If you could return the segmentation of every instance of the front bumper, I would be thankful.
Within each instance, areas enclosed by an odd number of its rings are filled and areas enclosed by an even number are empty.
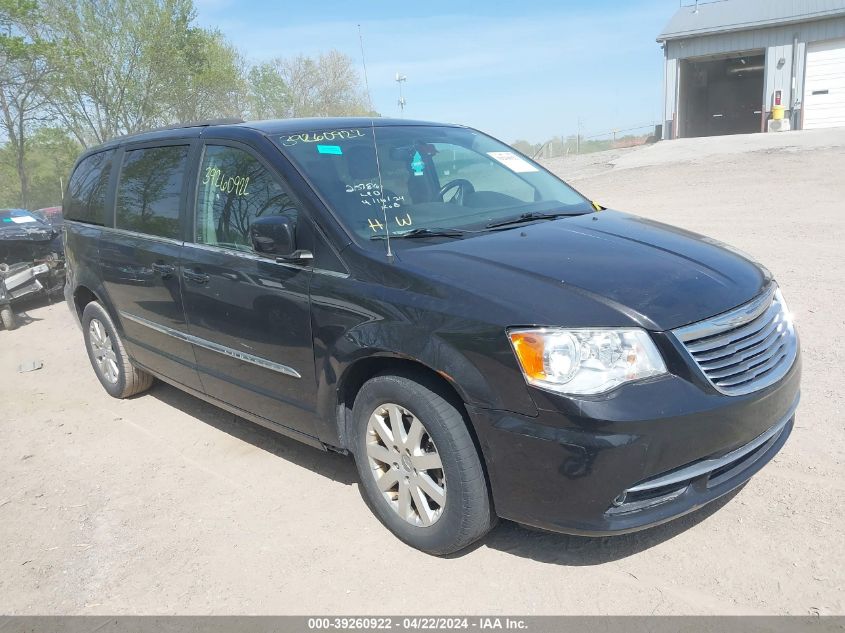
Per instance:
[[[604,398],[577,400],[547,398],[536,417],[472,407],[468,409],[486,460],[497,515],[535,527],[571,534],[612,535],[644,529],[689,513],[741,486],[775,456],[791,433],[799,395],[801,365],[800,354],[784,378],[766,389],[740,397],[721,395],[675,376],[622,387]],[[551,411],[548,405],[556,402],[560,405]]]

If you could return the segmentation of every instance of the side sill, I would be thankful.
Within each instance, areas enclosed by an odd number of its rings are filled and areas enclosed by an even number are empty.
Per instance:
[[[200,391],[190,388],[159,373],[132,359],[133,364],[164,382],[191,395],[249,421],[318,449],[326,451],[331,448],[315,437],[270,421],[241,409]]]

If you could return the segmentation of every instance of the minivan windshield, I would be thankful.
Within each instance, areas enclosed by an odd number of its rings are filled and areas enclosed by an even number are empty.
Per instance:
[[[379,126],[335,129],[277,136],[275,140],[282,150],[300,169],[342,222],[362,240],[381,239],[389,230],[391,237],[457,237],[525,221],[594,212],[590,202],[553,175],[504,144],[474,130],[458,127],[414,125]]]

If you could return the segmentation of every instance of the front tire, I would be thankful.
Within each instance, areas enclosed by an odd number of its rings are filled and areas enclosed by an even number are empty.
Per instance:
[[[153,382],[153,377],[146,372],[137,368],[130,363],[125,348],[107,311],[98,302],[92,301],[85,306],[82,318],[82,324],[86,347],[92,367],[105,390],[112,396],[120,399],[129,397],[148,390]]]
[[[495,522],[483,467],[461,410],[444,395],[438,385],[422,376],[381,374],[366,382],[357,395],[353,409],[353,451],[366,501],[378,519],[400,539],[413,547],[434,555],[445,555],[463,549],[486,534]]]

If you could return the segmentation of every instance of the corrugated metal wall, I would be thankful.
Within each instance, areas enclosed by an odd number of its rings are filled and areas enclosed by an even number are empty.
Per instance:
[[[802,97],[806,46],[808,42],[821,41],[845,37],[845,17],[775,27],[711,35],[667,42],[665,86],[665,110],[664,138],[671,138],[672,124],[676,114],[678,83],[678,60],[762,49],[766,52],[765,94],[760,96],[766,109],[770,109],[772,95],[775,90],[782,90],[785,104],[789,105],[792,71],[793,39],[798,38],[798,53],[796,63],[796,105],[799,108]],[[782,67],[778,69],[778,63],[781,58],[785,59]]]

